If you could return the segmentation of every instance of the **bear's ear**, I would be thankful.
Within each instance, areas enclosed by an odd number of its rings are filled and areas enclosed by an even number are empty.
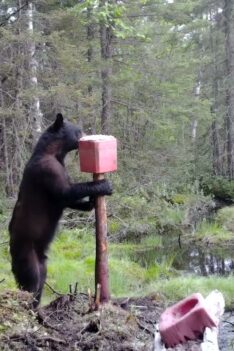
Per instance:
[[[64,122],[63,115],[60,113],[58,113],[56,117],[56,119],[52,127],[54,128],[52,129],[56,132],[62,127]]]

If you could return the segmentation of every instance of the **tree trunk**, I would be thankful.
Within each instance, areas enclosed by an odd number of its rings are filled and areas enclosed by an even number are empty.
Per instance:
[[[94,30],[94,24],[92,20],[92,11],[93,11],[91,6],[88,6],[87,11],[87,37],[88,45],[87,56],[87,60],[90,66],[92,65],[93,57],[93,50]],[[93,133],[91,134],[96,134],[96,119],[97,115],[96,112],[93,107],[93,105],[91,102],[91,112],[90,110],[91,117],[88,124],[88,129]],[[89,81],[88,88],[88,94],[90,98],[92,97],[93,93],[93,87],[91,81]],[[89,79],[91,80],[91,73]],[[89,100],[92,101],[92,99]]]
[[[213,121],[211,125],[211,136],[212,154],[213,174],[217,176],[223,175],[223,159],[221,149],[220,137],[218,128],[219,124],[217,120],[218,114],[218,99],[219,93],[218,86],[218,82],[220,78],[219,76],[218,65],[217,51],[218,51],[217,37],[217,33],[212,30],[212,27],[210,30],[210,37],[211,53],[213,61],[212,78],[212,87],[213,103],[211,106],[210,111],[213,118]],[[218,22],[216,20],[215,25],[218,26]]]
[[[6,118],[4,117],[2,118],[1,129],[1,137],[3,152],[3,161],[4,171],[5,185],[5,189],[6,195],[10,195],[11,184],[10,183],[10,169],[9,160],[7,139],[7,135]],[[2,83],[0,80],[0,104],[1,108],[4,108],[4,103],[3,90]]]
[[[28,29],[30,36],[28,47],[29,51],[29,59],[30,79],[30,83],[33,90],[33,95],[30,109],[30,113],[32,117],[33,125],[33,129],[34,143],[36,142],[42,130],[42,115],[40,105],[40,100],[37,93],[38,83],[37,75],[37,71],[38,63],[36,59],[36,50],[34,41],[33,37],[34,31],[34,23],[33,18],[35,9],[35,5],[30,1],[28,4],[27,16],[28,22]]]
[[[220,146],[219,135],[217,126],[217,122],[215,118],[215,116],[211,126],[211,133],[212,147],[212,151],[213,171],[214,175],[219,176],[223,174],[223,170],[221,157]]]
[[[227,129],[227,168],[229,179],[234,179],[234,0],[225,0],[224,3],[225,32],[226,55],[227,75],[226,103]]]
[[[102,85],[102,101],[101,124],[101,132],[107,135],[110,129],[110,124],[112,108],[111,104],[112,96],[112,88],[111,84],[112,70],[112,41],[113,35],[112,31],[111,26],[103,22],[100,25],[100,43],[101,49],[102,67],[101,71]],[[104,5],[106,1],[105,0],[101,0],[101,4]]]

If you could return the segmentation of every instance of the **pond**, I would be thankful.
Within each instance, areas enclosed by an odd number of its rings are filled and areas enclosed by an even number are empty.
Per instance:
[[[227,276],[234,273],[234,244],[230,244],[223,246],[210,246],[199,244],[182,242],[179,246],[178,237],[168,236],[162,239],[162,243],[160,247],[142,247],[133,251],[131,259],[139,263],[144,267],[148,268],[156,264],[171,263],[171,268],[173,268],[180,272],[202,276],[218,275],[219,276]],[[220,351],[234,351],[234,312],[226,312],[223,317],[219,327],[219,345]]]
[[[203,225],[202,221],[206,221],[207,227],[207,233],[216,240],[222,240],[222,244],[207,244],[209,237],[204,240],[202,234],[199,241],[195,241],[196,235],[194,234],[185,233],[179,238],[180,233],[175,227],[175,231],[171,230],[170,234],[165,232],[161,235],[155,236],[148,238],[142,238],[140,242],[135,242],[134,248],[130,254],[131,259],[150,271],[150,268],[156,266],[163,267],[159,272],[163,274],[168,272],[180,276],[190,275],[207,277],[214,276],[212,281],[216,281],[216,277],[226,277],[234,275],[234,236],[230,235],[229,240],[224,240],[223,234],[227,230],[234,233],[234,216],[232,220],[231,213],[227,211],[220,214],[216,223],[216,212],[213,212],[209,215],[201,218],[198,212],[196,216],[197,220],[194,224],[194,228],[198,229],[200,224]],[[223,316],[219,328],[219,347],[220,351],[234,351],[234,311],[228,313],[226,307],[226,311]],[[216,288],[221,290],[217,278],[217,284],[214,284]],[[231,304],[228,308],[234,308]]]
[[[152,267],[155,263],[159,264],[165,262],[171,262],[171,267],[177,270],[202,276],[208,276],[214,274],[224,276],[228,275],[234,271],[234,244],[230,244],[222,247],[204,245],[192,243],[182,243],[180,246],[177,238],[171,236],[162,240],[162,247],[142,247],[133,251],[131,259],[139,263],[144,267]]]

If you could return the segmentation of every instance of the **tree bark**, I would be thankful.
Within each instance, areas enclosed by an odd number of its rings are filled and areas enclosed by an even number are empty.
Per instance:
[[[212,146],[212,150],[213,170],[213,174],[217,176],[223,175],[222,159],[221,158],[220,145],[219,134],[217,124],[217,123],[215,116],[211,126],[211,134]]]
[[[8,194],[9,196],[11,187],[10,180],[10,174],[9,159],[8,150],[7,137],[6,118],[4,117],[2,118],[1,131],[1,135],[3,151],[3,160],[4,166],[5,172],[4,170],[5,184],[5,190],[7,196]],[[1,108],[4,108],[4,102],[3,91],[2,82],[0,82],[0,104]]]
[[[95,207],[96,229],[96,251],[95,274],[95,295],[97,300],[98,290],[98,286],[100,286],[100,302],[103,303],[108,302],[110,298],[109,285],[108,261],[107,240],[107,219],[105,197],[103,196],[98,196],[95,200]],[[99,180],[104,179],[104,174],[94,174],[93,179],[95,181]]]
[[[34,90],[31,105],[30,111],[32,116],[33,125],[33,129],[34,143],[36,142],[38,138],[42,131],[42,118],[43,116],[41,112],[40,104],[40,100],[37,93],[38,83],[37,75],[37,71],[38,63],[36,57],[36,49],[35,44],[33,39],[34,29],[34,20],[33,18],[35,9],[35,5],[30,1],[28,4],[27,16],[28,20],[28,29],[30,36],[28,47],[29,47],[29,59],[30,79],[30,83],[33,90]]]
[[[228,175],[229,179],[234,179],[234,0],[224,0],[224,14],[225,32],[226,56],[227,78],[226,101],[226,105],[227,135],[227,167]]]
[[[87,37],[88,45],[87,56],[87,60],[90,67],[92,65],[93,57],[93,47],[94,33],[95,35],[94,28],[94,24],[92,20],[93,10],[91,6],[90,4],[87,8]],[[92,106],[90,111],[91,117],[88,124],[88,130],[90,130],[92,134],[96,134],[96,121],[97,115],[92,103],[90,105]],[[93,86],[91,82],[91,75],[90,73],[89,78],[90,80],[88,84],[88,94],[90,98],[92,97],[93,93]]]
[[[223,159],[221,150],[221,146],[219,128],[219,124],[217,119],[218,115],[218,96],[219,98],[218,82],[220,78],[219,76],[218,63],[217,53],[218,49],[217,37],[217,33],[210,28],[210,37],[211,53],[213,61],[212,80],[212,88],[213,102],[210,109],[211,114],[213,118],[213,121],[211,125],[211,136],[212,154],[213,174],[217,176],[223,175]],[[218,27],[219,23],[216,21],[214,26]],[[217,14],[212,17],[216,18]]]
[[[102,133],[107,134],[109,133],[112,108],[111,104],[112,96],[112,88],[111,84],[112,70],[112,41],[113,35],[112,30],[110,25],[103,22],[100,25],[100,43],[101,49],[102,67],[101,71],[102,85],[102,101],[101,124],[101,129]],[[101,5],[105,4],[106,0],[101,0]]]

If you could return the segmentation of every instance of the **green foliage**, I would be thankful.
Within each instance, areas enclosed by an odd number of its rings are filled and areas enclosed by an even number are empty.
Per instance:
[[[203,221],[198,227],[196,233],[196,238],[205,242],[208,244],[216,244],[227,243],[227,242],[232,240],[233,238],[233,233],[229,231],[224,227],[220,226],[219,224],[215,222],[211,223],[206,221]]]
[[[232,206],[230,207],[225,207],[219,210],[218,211],[215,217],[215,222],[222,227],[222,228],[231,232],[234,233],[234,207]]]
[[[126,296],[128,293],[128,291],[136,291],[140,290],[145,283],[145,270],[138,264],[127,259],[123,259],[119,260],[111,257],[109,262],[110,272],[110,284],[111,290],[115,296]]]
[[[162,237],[160,235],[152,234],[151,235],[147,235],[147,237],[144,237],[142,238],[140,244],[141,242],[142,247],[146,248],[149,247],[153,248],[152,247],[156,248],[158,247],[162,247]]]
[[[199,12],[200,6],[193,1],[178,3],[169,3],[158,0],[153,2],[143,1],[120,2],[92,0],[78,1],[51,1],[36,4],[34,32],[32,38],[36,45],[37,74],[38,82],[37,87],[32,89],[30,82],[28,45],[27,14],[19,14],[18,20],[8,26],[1,27],[2,42],[0,76],[9,78],[3,87],[3,106],[0,110],[0,120],[7,119],[6,130],[8,158],[3,149],[0,156],[5,167],[14,177],[3,175],[0,180],[3,184],[13,178],[15,184],[11,185],[11,194],[15,193],[22,170],[32,146],[31,136],[35,128],[33,120],[28,122],[30,103],[35,96],[39,97],[46,125],[53,117],[53,110],[61,110],[70,119],[80,119],[85,129],[97,133],[101,132],[100,116],[102,103],[102,78],[100,72],[106,64],[102,59],[100,53],[100,25],[104,25],[111,30],[111,51],[113,55],[108,64],[111,69],[112,108],[109,132],[119,138],[119,175],[130,189],[132,184],[144,188],[150,182],[165,182],[172,187],[176,185],[185,186],[199,179],[200,173],[211,172],[211,145],[208,131],[213,121],[209,108],[213,102],[211,83],[205,74],[214,61],[209,45],[210,28],[214,29],[213,24]],[[191,125],[194,120],[198,122],[196,143],[191,142]],[[202,91],[198,97],[194,92],[198,80],[201,80]],[[2,17],[9,6],[5,1],[0,6]],[[13,88],[21,86],[19,94]],[[224,36],[219,32],[219,42]],[[209,3],[209,9],[216,10]],[[10,58],[8,47],[12,48]],[[13,164],[7,161],[13,159]],[[200,72],[204,72],[200,78]]]
[[[127,22],[124,16],[126,9],[124,3],[114,3],[110,1],[106,1],[102,3],[101,1],[91,0],[86,0],[73,7],[70,12],[75,14],[80,17],[83,15],[87,15],[88,10],[89,12],[89,24],[91,15],[94,23],[103,24],[106,26],[111,28],[114,34],[118,38],[125,39],[130,36],[137,36],[145,39],[144,35],[138,32],[131,24]],[[85,24],[88,20],[88,17],[86,17],[86,21],[83,19]]]
[[[179,207],[180,206],[170,206],[172,207],[167,207],[164,212],[164,216],[158,219],[161,227],[170,226],[176,226],[182,223],[182,221],[184,218],[184,213],[185,215],[184,209]]]
[[[168,279],[175,274],[172,269],[172,266],[174,258],[173,255],[172,256],[164,257],[164,258],[160,263],[156,261],[155,261],[154,265],[151,266],[146,269],[145,276],[146,283],[150,283],[151,281],[155,281],[164,278],[168,278]]]
[[[0,177],[0,190],[15,196],[26,160],[32,149],[32,136],[35,131],[31,102],[35,97],[39,97],[44,118],[43,127],[54,118],[54,111],[62,111],[68,119],[75,121],[79,119],[85,130],[100,134],[103,88],[102,69],[107,66],[111,71],[110,79],[112,108],[109,132],[119,139],[118,174],[110,176],[114,184],[115,193],[108,202],[109,237],[114,243],[110,245],[111,284],[114,294],[127,294],[144,290],[153,281],[166,277],[171,279],[173,256],[163,258],[158,255],[154,264],[147,266],[145,258],[133,257],[140,249],[162,248],[169,233],[175,238],[185,230],[184,221],[188,210],[194,206],[198,200],[206,202],[201,192],[229,200],[234,199],[234,183],[224,178],[213,178],[215,145],[210,132],[215,121],[217,126],[218,149],[226,151],[226,101],[227,85],[225,47],[225,31],[219,17],[219,8],[223,5],[216,2],[176,1],[172,2],[146,0],[122,2],[93,0],[77,1],[72,0],[35,2],[34,34],[29,36],[27,12],[23,10],[17,14],[17,20],[0,27],[1,41],[0,57],[1,97],[0,119],[2,147],[0,151],[2,170]],[[92,286],[95,248],[93,229],[87,223],[85,214],[79,214],[80,221],[77,230],[62,230],[51,247],[48,280],[58,290],[66,292],[69,284],[78,281],[82,290]],[[197,228],[195,238],[206,243],[231,242],[234,223],[231,209],[224,209],[218,212],[214,223],[203,222]],[[103,25],[110,29],[111,48],[112,56],[107,64],[101,57],[100,29]],[[8,245],[0,247],[1,279],[10,276],[3,284],[14,285],[10,269]],[[31,87],[29,41],[36,45],[36,51],[34,57],[37,62],[37,87]],[[9,216],[3,201],[0,205],[0,225],[2,240],[9,240],[5,230]],[[9,7],[18,6],[16,1],[5,1],[0,4],[1,22],[9,13]],[[70,157],[69,173],[79,181],[86,178],[78,173],[76,162]],[[196,136],[192,138],[192,124],[197,123]],[[207,180],[201,180],[202,192],[198,184],[205,173]],[[225,171],[226,155],[223,156],[222,165]],[[123,236],[125,242],[118,245]],[[195,92],[199,84],[200,92]],[[76,214],[71,214],[71,222]]]
[[[69,284],[73,283],[77,281],[81,290],[86,292],[88,288],[94,289],[94,268],[95,262],[94,239],[90,234],[75,230],[62,232],[56,239],[51,248],[50,257],[48,267],[48,282],[57,290],[64,293],[68,291]],[[110,247],[109,268],[110,272],[110,283],[112,294],[116,296],[125,295],[130,291],[135,291],[141,289],[146,280],[146,276],[145,269],[138,264],[130,260],[129,255],[134,249],[134,245],[130,244],[112,244]],[[44,298],[44,304],[48,299],[49,292],[47,288]]]
[[[204,194],[208,195],[210,194],[218,198],[225,200],[230,200],[234,199],[234,181],[228,180],[227,178],[221,177],[208,177],[207,179],[203,179],[201,182],[201,186],[204,192]]]
[[[162,279],[157,281],[147,287],[148,291],[160,292],[173,302],[180,300],[195,292],[201,292],[205,298],[212,290],[218,289],[224,295],[225,303],[227,309],[232,309],[234,301],[234,276],[226,277],[216,277],[218,276],[210,277],[202,277],[186,276],[184,277],[179,277],[168,279],[170,280]]]
[[[3,282],[1,282],[1,288],[3,289],[8,288],[13,289],[17,288],[15,283],[14,278],[11,272],[11,259],[9,251],[9,242],[8,244],[9,239],[8,232],[7,234],[6,230],[1,230],[0,243],[0,264],[1,268],[0,275],[0,281],[3,280]]]

